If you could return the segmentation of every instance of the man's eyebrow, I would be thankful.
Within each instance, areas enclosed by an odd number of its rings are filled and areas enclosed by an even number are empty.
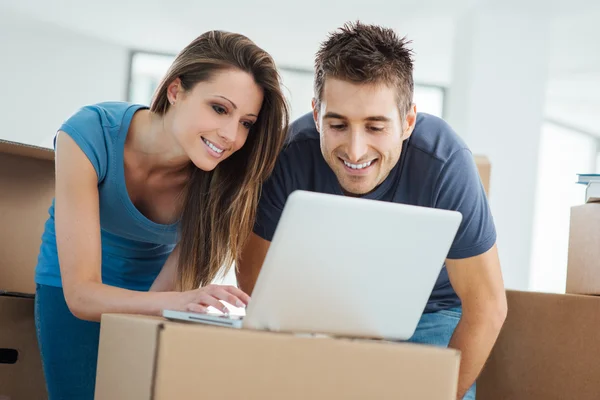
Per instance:
[[[365,120],[369,121],[378,122],[390,122],[391,120],[390,118],[383,116],[371,116],[365,119]]]
[[[391,119],[385,116],[380,115],[378,116],[372,116],[365,118],[365,121],[378,122],[386,122],[386,123],[391,121]],[[340,119],[344,120],[347,118],[342,115],[334,112],[328,112],[324,115],[323,119]]]
[[[345,117],[337,113],[333,112],[327,112],[323,117],[323,119],[346,119]]]

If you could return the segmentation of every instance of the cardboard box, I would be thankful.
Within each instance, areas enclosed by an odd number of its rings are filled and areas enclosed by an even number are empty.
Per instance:
[[[0,229],[0,290],[32,294],[35,293],[34,272],[41,241],[41,236],[54,193],[54,152],[51,150],[0,140],[0,217],[1,224]]]
[[[600,398],[600,341],[597,336],[600,331],[600,297],[512,291],[507,291],[508,305],[508,316],[490,357],[477,383],[477,400],[564,400],[568,399],[589,400]]]
[[[54,154],[52,150],[0,140],[0,222],[0,302],[0,399],[30,399],[34,400],[47,398],[34,321],[34,295],[35,291],[34,274],[43,228],[54,193]]]
[[[287,334],[208,326],[199,324],[170,322],[160,318],[113,314],[105,314],[102,318],[95,400],[125,399],[129,400],[198,399],[283,399],[287,400],[354,399],[418,399],[455,400],[456,394],[460,354],[456,350],[414,344],[299,336]]]
[[[489,197],[490,184],[491,174],[491,164],[489,160],[486,156],[482,155],[474,155],[475,162],[477,166],[480,177],[486,193]]]
[[[600,203],[589,203],[578,206],[571,207],[571,214],[569,239],[566,293],[577,294],[600,295]]]
[[[22,399],[33,400],[48,399],[40,358],[34,322],[34,302],[32,298],[6,296],[0,296],[0,400],[18,400]]]

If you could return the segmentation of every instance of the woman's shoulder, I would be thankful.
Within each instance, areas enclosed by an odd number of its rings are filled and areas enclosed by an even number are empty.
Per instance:
[[[92,163],[97,172],[99,181],[103,180],[107,172],[108,162],[110,155],[108,149],[114,149],[122,126],[128,125],[135,111],[146,106],[124,102],[104,102],[86,105],[81,107],[65,120],[58,129],[71,137]]]
[[[127,119],[127,115],[138,109],[147,107],[139,104],[117,101],[111,101],[85,105],[76,110],[73,114],[66,119],[63,124],[76,125],[83,125],[87,128],[93,128],[96,124],[98,127],[109,128],[120,127]]]

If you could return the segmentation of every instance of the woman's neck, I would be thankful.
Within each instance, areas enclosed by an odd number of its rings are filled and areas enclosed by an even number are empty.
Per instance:
[[[157,173],[176,173],[187,169],[190,164],[190,159],[171,133],[168,130],[170,123],[168,114],[161,116],[146,110],[140,110],[134,114],[129,130],[125,146],[129,153],[135,155],[136,163],[142,168],[148,171],[148,174]]]

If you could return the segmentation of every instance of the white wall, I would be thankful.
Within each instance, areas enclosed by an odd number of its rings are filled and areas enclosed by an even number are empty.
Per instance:
[[[506,287],[511,289],[526,290],[530,287],[531,249],[537,176],[539,145],[546,84],[547,54],[547,22],[544,18],[516,11],[500,12],[483,9],[468,14],[459,22],[457,34],[452,84],[449,91],[448,108],[448,120],[466,141],[474,152],[487,155],[492,165],[490,188],[490,203],[498,234],[498,246]]]
[[[128,69],[128,50],[122,46],[83,36],[55,26],[32,21],[21,16],[3,12],[0,17],[0,86],[4,92],[0,96],[0,118],[2,122],[1,139],[51,147],[53,135],[62,122],[78,108],[85,104],[110,100],[124,100]]]

